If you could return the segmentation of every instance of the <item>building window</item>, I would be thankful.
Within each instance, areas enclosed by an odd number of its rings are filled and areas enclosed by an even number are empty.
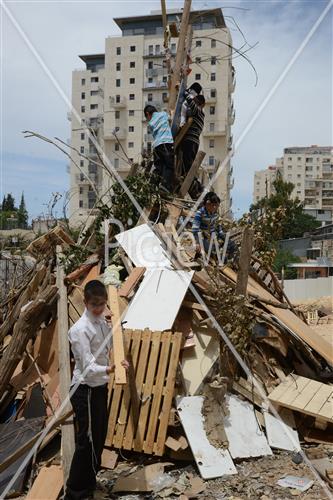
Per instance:
[[[134,142],[128,142],[128,148],[134,148]]]
[[[118,62],[116,64],[116,71],[121,71],[121,64],[122,63]]]
[[[213,156],[209,156],[209,165],[212,166],[215,164],[215,157]]]
[[[172,43],[171,46],[171,52],[176,52],[176,43]]]
[[[210,123],[209,126],[209,131],[212,132],[215,130],[215,123]]]
[[[117,55],[121,55],[121,47],[117,47],[116,49],[116,53]]]
[[[148,78],[148,83],[153,83],[153,78],[151,77]]]
[[[129,110],[128,115],[130,116],[134,116],[134,110]]]
[[[149,45],[148,50],[149,55],[153,55],[154,51],[154,47],[153,45]]]
[[[84,86],[86,82],[86,80],[87,79],[83,78],[81,80],[81,85]]]
[[[81,186],[79,189],[79,194],[83,194],[83,189]]]
[[[135,61],[130,61],[130,68],[135,68]]]
[[[91,83],[98,83],[99,79],[98,77],[92,77],[91,79]]]
[[[201,80],[201,74],[195,74],[195,80]]]
[[[297,157],[297,160],[300,161],[303,159],[301,157]]]
[[[84,167],[84,160],[80,160],[80,167]]]
[[[209,146],[210,148],[214,148],[215,143],[214,140],[215,139],[210,139],[209,142]]]
[[[81,106],[81,112],[84,113],[85,113],[85,106]]]
[[[135,52],[136,50],[136,46],[130,46],[130,52]]]
[[[114,160],[114,167],[117,168],[119,167],[119,160],[120,159],[116,158]]]
[[[121,80],[120,79],[116,79],[116,87],[120,87],[121,85]]]
[[[210,92],[210,97],[212,98],[216,98],[216,89],[211,89]]]
[[[201,62],[201,57],[196,57],[195,59],[195,63],[198,64],[202,63]]]
[[[134,126],[129,126],[128,129],[129,132],[134,132]]]
[[[215,115],[215,106],[210,106],[210,115]]]
[[[84,146],[80,146],[80,153],[83,154],[84,152]]]
[[[115,119],[119,119],[120,117],[120,112],[121,111],[117,110],[115,112]]]
[[[119,151],[120,147],[119,143],[116,143],[115,146],[115,151]]]
[[[98,90],[94,90],[90,92],[90,95],[92,96],[96,96],[100,93],[99,92]]]
[[[81,99],[84,100],[85,98],[85,92],[82,92],[81,95]]]
[[[212,81],[216,81],[216,73],[211,73],[210,81],[211,80]]]
[[[216,41],[217,40],[213,39],[211,41],[211,48],[215,48],[216,46]]]
[[[81,140],[84,140],[85,139],[85,135],[86,134],[82,133],[80,135]]]
[[[79,208],[83,208],[83,200],[79,200]]]
[[[129,94],[129,100],[135,100],[135,94]]]
[[[148,69],[153,69],[153,61],[149,61],[148,64]]]
[[[197,47],[201,47],[202,45],[202,41],[200,40],[196,40],[196,42],[195,46]]]
[[[160,46],[158,43],[155,47],[155,52],[156,54],[160,54]]]
[[[211,65],[216,65],[217,58],[215,57],[217,56],[212,56],[211,59]]]
[[[115,98],[116,102],[116,103],[120,103],[121,97],[120,95],[116,95],[116,100]]]
[[[135,84],[135,78],[130,78],[129,81],[130,84]]]
[[[152,93],[148,93],[147,98],[148,102],[152,102],[153,100],[153,94]]]
[[[98,109],[98,104],[91,104],[90,107],[91,111],[92,110]]]

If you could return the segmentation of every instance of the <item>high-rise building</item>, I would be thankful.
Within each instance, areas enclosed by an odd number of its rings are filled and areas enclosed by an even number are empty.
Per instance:
[[[296,197],[303,202],[305,212],[314,216],[320,221],[324,223],[331,223],[333,211],[333,148],[330,146],[323,147],[314,145],[309,147],[293,147],[285,148],[283,157],[277,159],[275,167],[276,171],[280,171],[285,181],[292,182],[295,186],[292,194],[295,199]],[[267,171],[273,167],[269,167],[269,169],[257,172],[255,172],[253,201],[254,203],[266,194],[261,187],[264,178],[268,179],[268,184],[273,182],[274,177],[267,174]],[[261,189],[258,192],[257,187]]]
[[[277,166],[269,166],[266,170],[255,171],[254,177],[253,198],[253,204],[263,198],[268,197],[274,192],[273,183],[276,177],[278,170]]]
[[[104,54],[79,56],[86,65],[85,69],[73,71],[72,86],[72,102],[80,118],[73,113],[68,116],[71,121],[71,145],[86,155],[87,159],[80,158],[78,154],[74,154],[70,167],[70,218],[73,224],[82,221],[94,206],[96,201],[110,186],[110,177],[90,160],[97,160],[97,153],[84,128],[88,126],[94,130],[99,143],[113,166],[123,178],[128,174],[130,166],[125,157],[137,162],[140,158],[143,147],[151,151],[152,139],[148,132],[143,113],[144,106],[149,103],[155,105],[158,110],[167,109],[168,97],[168,75],[164,60],[162,17],[160,12],[152,12],[151,15],[113,19],[121,31],[121,35],[106,38]],[[235,73],[231,59],[231,37],[220,8],[191,12],[190,21],[193,27],[191,72],[188,78],[188,85],[197,80],[202,86],[206,100],[205,113],[205,126],[201,139],[201,148],[207,153],[199,175],[205,184],[232,150],[231,126],[235,118],[232,96],[235,86]],[[222,199],[223,213],[231,214],[232,168],[228,159],[213,187]],[[178,23],[181,17],[181,11],[168,12],[168,23]],[[171,53],[175,55],[177,48],[177,38],[171,38]]]

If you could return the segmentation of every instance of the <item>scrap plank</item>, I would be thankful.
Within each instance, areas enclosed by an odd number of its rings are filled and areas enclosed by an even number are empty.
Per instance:
[[[122,320],[121,316],[119,298],[117,289],[113,286],[109,285],[108,290],[109,308],[113,315],[112,321],[113,339],[113,350],[115,369],[115,380],[116,384],[126,384],[127,379],[126,374],[126,370],[121,363],[125,359],[123,339],[123,334],[121,322]]]
[[[292,428],[287,422],[282,411],[280,414],[280,420],[273,415],[266,411],[264,411],[264,416],[265,428],[268,441],[269,445],[273,448],[285,450],[298,452],[300,449],[300,444],[297,431]],[[286,409],[283,411],[291,411]]]
[[[216,448],[210,444],[205,431],[202,412],[204,397],[200,396],[193,396],[191,397],[177,397],[177,407],[179,416],[194,457],[201,475],[203,479],[211,479],[227,475],[236,474],[237,472],[228,450],[220,448]]]
[[[227,438],[229,442],[229,451],[233,459],[255,457],[267,455],[272,455],[272,451],[262,430],[260,429],[253,410],[253,406],[248,402],[244,401],[233,395],[227,394],[225,398],[226,404],[230,414],[224,417],[224,427]]]
[[[284,382],[283,382],[268,395],[269,400],[276,404],[286,407],[299,412],[313,416],[319,419],[333,423],[333,386],[329,386],[318,382],[317,391],[315,394],[309,391],[311,386],[313,389],[312,381],[304,377],[289,375]],[[288,391],[281,391],[281,385],[288,386]],[[309,395],[313,394],[312,398],[308,400]],[[313,398],[314,404],[310,405]],[[321,407],[319,407],[319,403],[323,403]],[[305,393],[304,397],[300,396]]]
[[[123,283],[118,292],[120,297],[128,297],[142,277],[146,269],[145,267],[137,267],[133,269],[133,270],[124,283]]]
[[[48,467],[46,466],[41,468],[31,488],[26,497],[26,500],[57,500],[63,486],[63,474],[61,466],[57,465],[52,465]]]

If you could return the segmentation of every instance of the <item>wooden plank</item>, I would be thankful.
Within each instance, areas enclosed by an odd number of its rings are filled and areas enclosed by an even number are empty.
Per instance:
[[[151,408],[151,412],[149,418],[149,424],[147,433],[143,449],[145,453],[152,453],[153,451],[156,427],[158,418],[159,418],[160,404],[161,399],[163,390],[163,386],[160,382],[165,379],[166,370],[168,365],[169,359],[169,353],[171,337],[171,332],[167,332],[162,334],[161,341],[161,348],[159,361],[157,374],[154,386],[153,394],[153,398]]]
[[[32,487],[26,496],[26,500],[57,500],[63,486],[63,474],[61,466],[57,465],[52,465],[48,467],[45,466],[41,468],[34,482]]]
[[[236,294],[241,295],[246,295],[248,279],[250,265],[252,252],[253,240],[253,230],[248,226],[246,226],[243,232],[242,241],[239,260],[239,268],[237,276],[236,290]]]
[[[180,188],[180,194],[183,198],[185,196],[190,188],[192,183],[194,179],[197,175],[202,162],[206,154],[204,151],[199,150],[197,153],[195,158],[190,169],[187,174]]]
[[[332,391],[330,395],[322,407],[319,412],[319,417],[322,419],[328,420],[333,423],[333,388]]]
[[[321,388],[321,390],[317,392],[304,408],[304,411],[314,414],[318,414],[320,410],[326,402],[328,398],[332,392],[332,386],[325,385],[325,386]]]
[[[227,394],[225,398],[225,403],[229,413],[224,419],[224,428],[229,444],[228,448],[232,458],[246,458],[272,455],[272,452],[267,442],[265,435],[260,429],[253,410],[253,406],[249,402],[241,400],[236,396]]]
[[[59,388],[61,403],[68,402],[64,405],[63,412],[71,411],[71,406],[68,397],[71,381],[70,350],[68,336],[68,309],[67,288],[64,282],[65,275],[64,270],[64,266],[62,262],[62,248],[58,244],[56,248],[57,262],[57,273],[56,277],[58,290],[57,318],[59,373]],[[67,423],[61,427],[61,452],[63,476],[63,482],[66,484],[75,447],[74,440],[74,428],[72,423]]]
[[[159,419],[159,429],[154,448],[154,453],[157,455],[162,456],[164,452],[164,447],[166,438],[169,419],[172,402],[174,395],[174,389],[175,385],[177,368],[179,361],[179,356],[182,339],[182,335],[179,331],[171,336],[171,350],[170,361],[168,369],[166,385],[163,393],[164,397]]]
[[[296,375],[291,375],[293,376],[289,376],[293,379],[293,381],[288,388],[288,391],[287,391],[283,394],[282,399],[285,407],[287,405],[294,407],[295,407],[294,403],[293,403],[302,392],[303,390],[307,390],[307,387],[311,381],[310,380]]]
[[[295,406],[300,408],[304,408],[310,402],[317,392],[319,392],[321,387],[321,383],[313,380],[309,380],[311,381],[306,385],[306,390],[302,390],[302,392],[294,399],[293,404]]]
[[[136,373],[136,390],[139,396],[142,394],[143,386],[144,381],[147,367],[148,356],[150,348],[151,342],[151,330],[145,330],[142,334],[142,341],[139,360],[134,365]],[[135,426],[134,418],[130,418],[126,429],[125,436],[123,442],[123,449],[132,450],[133,440],[136,431],[139,420]],[[134,331],[133,335],[139,337],[141,332],[137,331]],[[140,419],[140,413],[139,416]]]
[[[120,311],[120,307],[117,289],[113,286],[109,285],[108,288],[109,308],[113,315],[112,321],[113,337],[113,351],[115,367],[115,380],[116,384],[126,384],[127,380],[126,374],[126,370],[121,363],[125,359],[123,339],[123,335],[121,322],[122,320]]]
[[[228,450],[220,449],[216,448],[210,444],[203,426],[203,422],[202,407],[204,399],[202,396],[196,396],[192,397],[177,397],[177,407],[179,416],[194,457],[201,475],[203,479],[209,479],[238,473],[234,465]]]
[[[128,297],[142,277],[146,269],[145,267],[137,267],[133,269],[133,270],[124,283],[123,283],[118,292],[120,297]]]
[[[146,377],[141,398],[142,404],[140,414],[139,424],[135,436],[133,449],[136,451],[143,451],[145,433],[146,425],[148,418],[151,402],[150,400],[154,382],[158,361],[160,346],[161,332],[155,332],[152,336],[152,342],[150,354],[148,367]]]

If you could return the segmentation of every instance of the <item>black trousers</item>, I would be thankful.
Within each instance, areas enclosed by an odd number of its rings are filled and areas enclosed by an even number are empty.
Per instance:
[[[65,500],[78,500],[86,498],[93,493],[96,487],[96,476],[101,464],[101,457],[106,437],[108,421],[107,406],[108,389],[106,384],[98,387],[90,387],[81,383],[71,398],[71,402],[74,412],[75,438],[75,449],[66,486]]]
[[[186,175],[189,171],[192,165],[198,151],[199,145],[193,141],[184,139],[182,143],[181,144],[182,153],[183,157],[183,174]]]
[[[163,185],[170,193],[173,189],[174,181],[174,145],[170,143],[165,143],[167,144],[162,144],[154,148],[154,162],[156,173],[159,177]]]

